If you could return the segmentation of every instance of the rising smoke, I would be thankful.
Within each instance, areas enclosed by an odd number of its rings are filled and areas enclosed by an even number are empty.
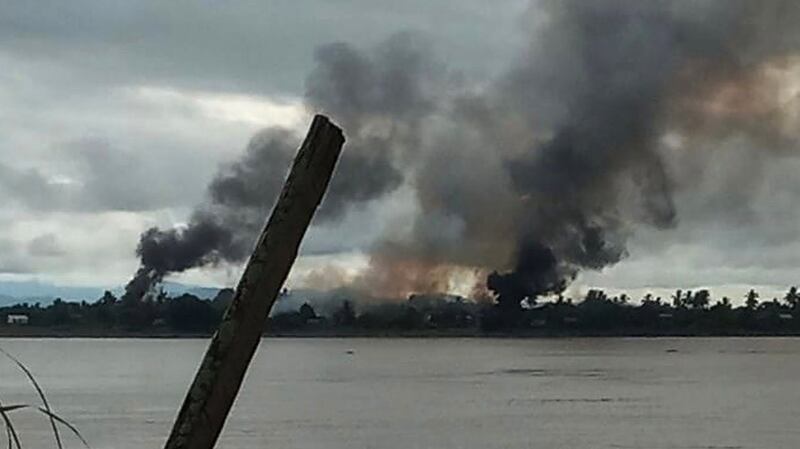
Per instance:
[[[625,258],[627,238],[640,226],[670,228],[679,220],[673,198],[677,189],[692,188],[673,167],[678,155],[700,161],[690,151],[737,136],[779,156],[797,143],[785,129],[773,87],[763,75],[771,68],[796,62],[800,45],[800,5],[793,1],[681,1],[569,0],[533,2],[522,22],[529,32],[528,47],[494,81],[472,85],[437,61],[424,39],[406,32],[365,52],[343,42],[319,47],[315,67],[307,79],[307,107],[330,114],[346,131],[349,143],[315,222],[337,221],[352,208],[379,200],[404,185],[414,191],[419,208],[410,233],[386,236],[371,249],[371,266],[353,285],[372,294],[403,295],[418,289],[447,289],[442,279],[458,270],[473,270],[488,275],[486,285],[501,305],[514,310],[524,300],[562,291],[581,269],[601,269]],[[222,261],[243,261],[280,187],[299,139],[288,130],[270,129],[253,138],[242,160],[222,169],[210,185],[208,199],[194,212],[186,229],[145,231],[138,248],[142,267],[128,288],[137,295],[167,274]],[[669,143],[679,137],[680,149]]]
[[[341,219],[349,208],[377,199],[401,185],[404,177],[397,164],[419,146],[420,126],[425,111],[432,111],[436,105],[427,101],[426,89],[435,90],[438,66],[421,51],[425,43],[409,34],[399,34],[386,41],[367,57],[346,44],[331,44],[320,47],[315,54],[316,67],[307,80],[306,104],[309,110],[336,111],[336,122],[346,129],[348,144],[322,204],[315,217],[317,224]],[[168,274],[222,262],[239,262],[249,256],[253,243],[277,197],[300,140],[290,129],[268,128],[253,137],[241,159],[221,168],[209,185],[206,200],[193,212],[186,227],[167,229],[150,228],[142,234],[136,251],[142,265],[126,288],[126,297],[141,298]]]

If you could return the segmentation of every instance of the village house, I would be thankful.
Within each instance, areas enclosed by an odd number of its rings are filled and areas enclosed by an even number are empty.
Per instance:
[[[12,325],[26,325],[29,323],[29,319],[28,315],[24,314],[8,314],[7,317],[7,324]]]

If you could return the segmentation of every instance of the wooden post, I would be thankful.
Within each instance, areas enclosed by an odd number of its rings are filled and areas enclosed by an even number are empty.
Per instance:
[[[239,282],[234,297],[208,347],[204,357],[177,417],[170,435],[165,445],[165,449],[209,449],[213,448],[240,388],[247,369],[260,341],[265,321],[296,258],[299,245],[328,185],[344,142],[343,131],[323,116],[316,115],[298,153],[276,204]]]

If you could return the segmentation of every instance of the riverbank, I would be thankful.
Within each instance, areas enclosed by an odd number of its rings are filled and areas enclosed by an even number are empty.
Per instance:
[[[781,331],[731,330],[719,331],[704,330],[700,331],[638,329],[598,330],[582,330],[522,329],[507,331],[485,331],[475,328],[447,329],[417,329],[413,330],[320,328],[295,330],[267,331],[262,336],[272,338],[607,338],[618,337],[622,338],[695,337],[800,337],[800,331]],[[138,330],[83,328],[20,326],[0,326],[0,338],[94,338],[197,339],[205,339],[211,336],[211,332],[190,332],[161,329]]]

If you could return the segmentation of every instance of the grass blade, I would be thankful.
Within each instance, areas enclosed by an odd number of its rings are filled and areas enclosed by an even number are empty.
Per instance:
[[[6,431],[7,437],[7,445],[8,449],[13,449],[13,445],[12,432],[13,428],[10,424],[10,416],[4,426]],[[6,414],[7,413],[19,409],[28,407],[28,405],[22,404],[6,406],[0,406],[0,413]]]
[[[13,449],[12,442],[16,445],[16,449],[22,449],[19,437],[7,412],[5,407],[0,403],[0,415],[5,425],[7,431],[9,444],[9,449]]]
[[[35,407],[36,410],[46,415],[54,421],[63,425],[73,432],[78,439],[82,442],[87,449],[91,449],[87,441],[75,426],[53,412],[41,407]],[[27,404],[15,404],[7,406],[0,405],[0,414],[9,419],[7,421],[10,425],[10,417],[8,417],[6,413],[26,408],[33,408]],[[11,429],[13,432],[13,427],[7,426],[7,429]],[[11,441],[11,432],[9,432],[9,441]],[[17,444],[18,448],[19,444]]]
[[[0,348],[0,352],[13,361],[26,375],[36,390],[44,406],[48,413],[47,413],[50,418],[50,422],[57,445],[57,449],[64,449],[62,444],[60,435],[56,424],[56,420],[44,393],[43,390],[35,379],[33,375],[27,367],[15,357],[2,348]]]
[[[37,410],[44,414],[45,414],[53,420],[67,427],[83,444],[87,449],[91,449],[87,441],[75,426],[59,416],[52,412],[48,410],[38,406]]]

